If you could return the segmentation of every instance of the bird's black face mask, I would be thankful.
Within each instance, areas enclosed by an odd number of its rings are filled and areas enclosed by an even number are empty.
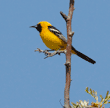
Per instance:
[[[38,24],[37,23],[36,28],[40,33],[42,29],[42,28],[40,24]]]
[[[31,26],[29,27],[36,28],[40,33],[42,29],[42,28],[40,24],[35,25],[37,26]]]

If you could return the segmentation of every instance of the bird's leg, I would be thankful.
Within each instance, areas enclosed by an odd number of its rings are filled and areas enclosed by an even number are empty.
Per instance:
[[[61,46],[60,47],[57,51],[56,49],[56,53],[59,55],[63,52],[64,54],[66,50],[60,50],[65,47]]]
[[[52,54],[48,51],[56,51],[54,50],[45,50],[43,51],[46,56],[50,55]]]
[[[56,51],[54,50],[43,50],[46,51]]]
[[[57,54],[60,55],[60,53],[65,53],[66,55],[66,50],[60,50],[62,48],[60,48],[57,50],[56,51],[54,50],[42,50],[39,48],[38,47],[35,51],[36,53],[36,51],[44,53],[46,56],[44,59],[50,57],[51,57]],[[48,52],[50,51],[54,51],[55,52],[52,53]]]

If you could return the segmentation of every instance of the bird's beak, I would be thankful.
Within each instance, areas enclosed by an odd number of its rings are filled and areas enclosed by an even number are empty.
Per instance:
[[[36,28],[36,26],[30,26],[30,28]]]

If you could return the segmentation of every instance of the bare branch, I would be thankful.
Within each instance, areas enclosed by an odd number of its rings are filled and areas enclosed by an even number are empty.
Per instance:
[[[65,15],[67,14],[65,14],[61,11],[60,13],[67,23],[67,19],[69,17]]]
[[[60,12],[60,13],[65,20],[66,21],[67,29],[67,44],[66,51],[67,49],[66,58],[66,64],[65,62],[66,70],[66,81],[64,95],[64,107],[66,108],[70,108],[71,106],[70,105],[70,101],[69,94],[70,90],[71,76],[71,51],[72,37],[74,34],[74,32],[72,32],[71,25],[72,18],[74,9],[75,9],[74,6],[74,0],[70,0],[69,8],[69,12],[67,17],[63,12]]]
[[[59,55],[62,53],[66,54],[66,50],[59,50],[55,51],[52,53],[51,53],[47,50],[41,50],[40,48],[36,48],[38,49],[34,51],[36,52],[37,51],[41,53],[41,52],[45,54],[47,56],[43,59],[49,58],[47,57],[51,57],[58,54]]]

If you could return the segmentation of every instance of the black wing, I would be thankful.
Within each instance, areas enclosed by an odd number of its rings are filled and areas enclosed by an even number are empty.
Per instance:
[[[63,36],[61,32],[53,26],[48,26],[48,29],[57,36],[59,37],[57,38],[60,38],[63,42],[67,43],[67,39]],[[72,46],[72,51],[73,49],[76,53],[76,55],[77,55],[83,59],[93,64],[96,63],[95,61],[82,53],[78,51]]]
[[[59,37],[57,38],[59,38],[66,43],[67,43],[67,40],[60,31],[53,26],[48,26],[48,29],[57,36]]]

